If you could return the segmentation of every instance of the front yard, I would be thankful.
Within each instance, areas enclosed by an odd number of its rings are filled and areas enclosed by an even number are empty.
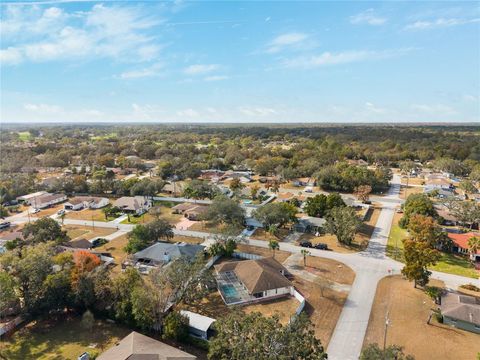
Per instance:
[[[112,234],[118,230],[111,228],[105,228],[96,226],[94,227],[90,226],[76,225],[63,225],[63,229],[67,231],[67,235],[72,239],[81,238],[88,240],[92,239],[96,237],[103,237]]]
[[[177,223],[182,219],[182,215],[178,214],[173,214],[171,208],[167,206],[161,205],[157,205],[155,206],[161,209],[160,218],[165,220],[171,224],[171,225],[175,225]],[[130,221],[128,218],[123,221],[122,220],[122,224],[142,224],[150,222],[156,219],[149,211],[139,216],[130,215]]]
[[[385,317],[387,313],[390,321],[387,336],[387,345],[396,344],[404,347],[404,353],[415,356],[416,360],[429,359],[443,359],[447,360],[474,359],[480,350],[479,335],[438,323],[433,317],[429,326],[427,322],[431,309],[435,309],[437,305],[420,289],[414,289],[413,285],[399,276],[390,276],[381,280],[378,285],[363,346],[372,343],[384,344]],[[438,282],[432,285],[443,285]]]
[[[97,355],[116,343],[119,340],[129,334],[131,330],[122,326],[97,320],[92,330],[86,328],[81,324],[80,317],[70,317],[65,320],[58,321],[48,320],[43,320],[35,321],[17,331],[13,336],[3,339],[0,345],[0,358],[4,359],[15,360],[35,359],[40,360],[63,359],[69,359],[76,360],[83,352],[87,351],[91,355]]]
[[[467,257],[450,253],[441,252],[441,258],[436,264],[428,269],[467,277],[469,277],[478,279],[479,273],[470,262]],[[404,262],[403,255],[403,239],[407,238],[408,234],[407,230],[400,228],[398,222],[402,215],[400,214],[395,214],[390,234],[387,245],[386,252],[388,256],[399,261]]]
[[[65,218],[68,219],[73,219],[90,221],[98,221],[100,222],[111,221],[115,219],[115,217],[109,217],[106,219],[104,214],[101,209],[82,209],[84,210],[76,211],[71,211],[67,212]]]

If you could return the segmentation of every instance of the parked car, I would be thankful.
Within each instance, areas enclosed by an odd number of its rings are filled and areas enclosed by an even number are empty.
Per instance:
[[[298,244],[302,247],[311,248],[313,247],[312,243],[309,241],[303,241]]]
[[[324,243],[317,243],[319,244],[315,244],[313,247],[316,249],[324,250],[328,250],[328,245]]]
[[[40,209],[36,208],[34,208],[32,212],[34,214],[41,212],[40,211]]]
[[[9,222],[3,222],[1,223],[0,224],[0,229],[4,229],[10,227],[11,223]]]
[[[65,210],[61,209],[62,210],[57,211],[57,215],[61,215],[65,214]]]

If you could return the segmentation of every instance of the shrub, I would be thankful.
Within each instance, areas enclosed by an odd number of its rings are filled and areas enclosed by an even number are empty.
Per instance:
[[[463,284],[465,285],[461,285],[460,288],[461,288],[472,291],[479,292],[480,292],[480,288],[472,284]]]
[[[163,337],[167,339],[171,339],[179,341],[183,341],[187,340],[189,335],[188,332],[188,327],[189,321],[187,317],[175,311],[170,313],[165,317],[163,331]]]

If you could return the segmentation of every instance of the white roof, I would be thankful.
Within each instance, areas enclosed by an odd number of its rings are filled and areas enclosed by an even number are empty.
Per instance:
[[[189,326],[204,332],[207,332],[212,323],[216,321],[215,319],[211,318],[192,312],[184,310],[181,310],[180,313],[185,316],[189,317]]]
[[[25,195],[17,197],[17,200],[28,200],[47,193],[46,191],[40,191],[38,192],[32,193]]]

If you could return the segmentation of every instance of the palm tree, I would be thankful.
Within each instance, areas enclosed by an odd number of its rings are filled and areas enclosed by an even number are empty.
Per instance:
[[[61,220],[62,226],[64,225],[64,221],[66,214],[65,212],[64,212],[60,214],[59,217]]]
[[[279,249],[279,245],[278,241],[274,240],[270,240],[268,244],[269,249],[273,251],[273,258],[275,258],[275,250],[277,250]]]
[[[306,267],[306,260],[307,256],[310,256],[311,254],[311,252],[305,249],[303,249],[302,248],[301,253],[303,256],[304,263],[304,267]]]
[[[110,204],[108,205],[101,209],[101,210],[105,216],[105,220],[108,221],[108,216],[110,216],[111,215],[112,207]]]
[[[474,259],[474,255],[477,253],[480,248],[480,237],[475,237],[475,236],[468,239],[468,245],[471,256],[472,254],[472,259]]]

